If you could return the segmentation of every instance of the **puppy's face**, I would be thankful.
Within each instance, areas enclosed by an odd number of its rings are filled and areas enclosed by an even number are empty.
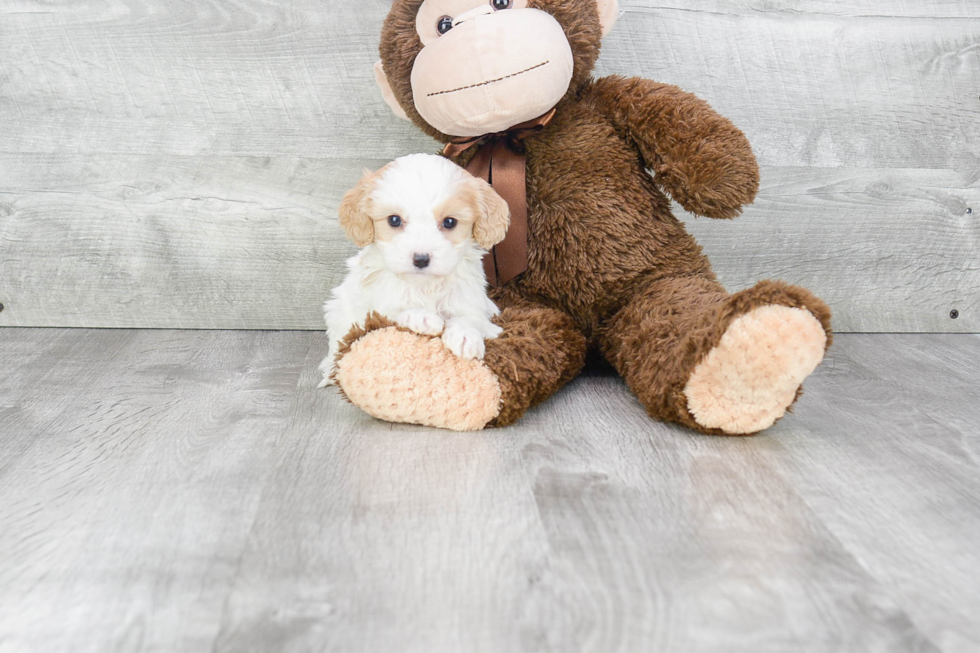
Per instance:
[[[345,196],[340,208],[340,222],[348,235],[360,248],[374,242],[382,253],[388,270],[401,275],[445,276],[452,273],[467,253],[475,247],[489,249],[503,238],[509,225],[509,210],[505,201],[485,182],[472,176],[460,167],[439,156],[419,154],[398,159],[375,173],[366,172],[360,183]]]

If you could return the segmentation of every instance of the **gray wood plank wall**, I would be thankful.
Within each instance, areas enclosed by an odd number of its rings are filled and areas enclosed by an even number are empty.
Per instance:
[[[69,3],[5,0],[0,5],[0,304],[0,326],[50,326],[320,329],[320,303],[342,274],[342,260],[353,251],[336,225],[336,203],[362,170],[410,152],[435,150],[433,142],[388,114],[371,80],[386,1],[295,0],[284,4],[252,0],[89,0]],[[839,331],[980,331],[980,3],[970,0],[623,0],[623,18],[606,42],[598,73],[640,75],[679,85],[704,97],[748,133],[764,170],[760,201],[733,223],[687,220],[732,291],[769,276],[807,285],[833,305]]]

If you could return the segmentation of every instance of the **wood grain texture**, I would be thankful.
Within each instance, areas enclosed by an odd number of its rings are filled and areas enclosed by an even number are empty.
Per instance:
[[[642,1],[625,3],[625,19],[610,36],[598,72],[640,75],[679,85],[704,98],[744,130],[763,166],[952,169],[975,173],[980,166],[980,135],[975,118],[979,109],[980,13],[973,2],[861,2],[816,3],[743,1],[696,3]]]
[[[0,9],[0,152],[59,154],[135,154],[389,159],[433,144],[410,128],[399,129],[376,91],[373,74],[381,25],[391,3],[380,0],[349,2],[298,0],[283,5],[257,0],[220,1],[114,0],[54,4],[37,0],[7,0]]]
[[[363,165],[378,166],[379,162],[239,157],[118,156],[94,159],[84,156],[36,155],[32,167],[9,166],[9,193],[0,192],[0,299],[6,306],[0,324],[17,325],[103,326],[240,329],[257,326],[272,329],[321,328],[323,302],[345,272],[343,261],[357,250],[344,238],[333,211],[346,189],[358,181]],[[0,167],[20,157],[0,154]]]
[[[596,367],[511,428],[464,435],[375,421],[315,384],[326,337],[316,333],[115,331],[4,329],[0,331],[0,610],[0,651],[427,651],[763,652],[974,651],[980,644],[980,550],[980,442],[974,373],[980,357],[980,335],[842,335],[791,416],[756,438],[712,438],[651,421],[615,375]]]
[[[185,2],[126,0],[72,3],[11,0],[0,5],[0,267],[0,325],[304,329],[321,329],[319,305],[343,273],[343,259],[353,251],[335,224],[336,205],[361,171],[413,151],[432,151],[435,144],[389,114],[374,86],[372,71],[380,26],[389,4],[381,0],[346,3],[302,0],[281,6],[256,0]],[[980,13],[970,0],[814,0],[803,4],[786,0],[623,0],[623,19],[606,41],[597,73],[639,75],[679,85],[703,97],[747,132],[764,169],[761,199],[733,224],[690,221],[724,282],[734,291],[764,277],[779,277],[811,287],[834,307],[837,331],[979,331],[980,327],[980,132],[975,123],[980,106]]]
[[[978,385],[975,372],[980,364],[980,337],[933,336],[922,338],[884,335],[841,339],[829,362],[828,369],[809,384],[808,395],[833,392],[833,402],[803,402],[796,415],[807,423],[808,444],[802,449],[783,448],[787,476],[802,490],[809,506],[870,573],[880,580],[889,592],[915,598],[907,606],[908,615],[942,651],[971,651],[980,647],[980,549],[951,544],[948,536],[980,539],[980,437],[975,410]],[[880,436],[861,437],[866,425],[877,419],[886,427]],[[867,516],[841,509],[842,505],[860,506]]]
[[[295,388],[298,371],[295,359],[302,360],[310,342],[278,335],[249,332],[200,333],[190,338],[176,333],[107,331],[1,331],[0,439],[5,465],[0,470],[0,651],[206,650],[214,638],[229,583],[237,573],[237,559],[247,537],[282,427],[279,420]]]
[[[764,189],[755,205],[734,221],[725,222],[688,218],[687,226],[708,253],[722,282],[730,289],[748,288],[761,278],[780,279],[807,287],[827,302],[834,312],[833,323],[837,331],[878,332],[946,331],[971,333],[980,332],[980,218],[966,210],[980,204],[979,171],[895,169],[814,168],[764,168]],[[949,317],[955,309],[959,318]]]
[[[723,282],[732,290],[747,287],[759,278],[774,277],[807,286],[832,305],[837,330],[869,332],[980,331],[980,273],[980,209],[980,132],[976,120],[980,110],[980,14],[975,3],[886,1],[810,2],[719,0],[703,3],[642,0],[624,3],[624,18],[607,40],[598,74],[642,75],[678,85],[701,96],[745,131],[762,165],[762,189],[758,202],[731,224],[688,220],[689,228],[703,244]],[[949,319],[954,308],[960,319]]]

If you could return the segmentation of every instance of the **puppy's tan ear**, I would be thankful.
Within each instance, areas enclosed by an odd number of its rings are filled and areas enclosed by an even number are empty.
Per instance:
[[[477,218],[473,227],[473,233],[474,239],[481,248],[488,250],[504,239],[510,224],[510,210],[506,201],[485,181],[475,177],[471,182],[475,190],[477,209]]]
[[[371,201],[370,196],[374,189],[377,175],[366,169],[362,178],[355,187],[346,193],[339,208],[339,221],[347,236],[351,240],[359,247],[364,247],[374,241],[374,226],[369,211]]]

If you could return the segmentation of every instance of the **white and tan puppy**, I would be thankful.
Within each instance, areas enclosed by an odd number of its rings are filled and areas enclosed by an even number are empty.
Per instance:
[[[329,385],[340,343],[356,324],[361,324],[374,311],[417,333],[439,337],[454,354],[463,358],[484,358],[485,340],[495,338],[502,330],[490,321],[500,311],[487,295],[487,284],[482,264],[484,252],[503,239],[509,225],[509,210],[505,201],[487,184],[441,156],[417,154],[397,159],[374,174],[368,170],[357,186],[345,195],[339,211],[340,223],[351,240],[363,249],[348,261],[349,274],[324,306],[330,350],[320,367],[324,376],[321,387]]]

